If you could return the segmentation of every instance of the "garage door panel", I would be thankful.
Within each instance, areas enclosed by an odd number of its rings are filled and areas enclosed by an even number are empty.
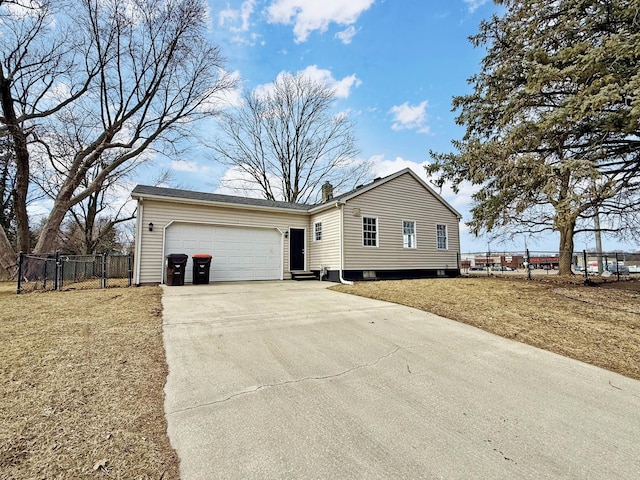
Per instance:
[[[187,224],[173,224],[167,228],[165,240],[165,255],[172,253],[186,253],[189,257],[185,274],[185,282],[192,282],[192,255],[199,253],[204,253],[213,255],[210,274],[210,281],[268,280],[273,279],[280,279],[282,270],[282,252],[281,233],[274,229],[245,227],[233,227]]]
[[[212,251],[220,251],[224,250],[228,248],[228,244],[229,242],[216,239],[216,240],[213,241],[213,244]]]
[[[183,243],[183,248],[184,248],[188,250],[196,250],[198,247],[198,242],[195,240],[185,240],[181,243]]]
[[[199,241],[198,243],[198,247],[201,252],[212,252],[214,246],[212,241]]]
[[[242,257],[240,256],[220,257],[222,256],[218,255],[217,263],[221,266],[228,268],[240,268],[242,265]]]

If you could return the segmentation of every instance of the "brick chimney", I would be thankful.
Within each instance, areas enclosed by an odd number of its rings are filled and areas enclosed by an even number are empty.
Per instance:
[[[333,199],[333,192],[334,188],[333,187],[329,181],[325,181],[325,182],[322,186],[322,199],[323,203]]]

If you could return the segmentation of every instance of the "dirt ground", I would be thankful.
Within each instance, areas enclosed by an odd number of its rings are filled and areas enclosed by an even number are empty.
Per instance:
[[[498,335],[516,340],[613,371],[640,380],[640,282],[636,281],[584,286],[580,278],[569,281],[554,277],[530,281],[514,277],[491,277],[479,276],[469,278],[412,280],[375,282],[359,282],[352,286],[342,285],[333,288],[339,291],[406,305],[434,313],[441,316],[472,325]]]
[[[5,479],[68,479],[86,478],[123,479],[178,479],[178,459],[167,438],[163,403],[167,369],[162,341],[161,289],[157,287],[121,288],[82,291],[15,294],[15,283],[0,284],[0,384],[3,392],[0,398],[0,478]]]

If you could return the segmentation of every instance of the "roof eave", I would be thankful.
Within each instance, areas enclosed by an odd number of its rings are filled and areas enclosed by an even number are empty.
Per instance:
[[[333,200],[335,201],[330,201],[326,203],[318,205],[313,207],[308,210],[308,213],[313,214],[321,212],[329,209],[334,208],[340,205],[344,205],[345,203],[344,201],[340,200]]]
[[[308,214],[308,209],[303,209],[287,208],[236,203],[182,198],[133,192],[131,195],[132,198],[142,200],[147,199],[172,203],[205,205],[245,210],[267,211],[290,214],[300,214],[304,215]]]

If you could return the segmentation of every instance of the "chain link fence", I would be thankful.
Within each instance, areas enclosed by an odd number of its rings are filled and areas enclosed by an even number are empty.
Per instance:
[[[556,251],[539,251],[528,250],[524,251],[496,251],[474,252],[462,254],[460,262],[461,273],[475,276],[484,275],[526,275],[529,279],[546,275],[553,275],[559,273],[562,252]],[[589,252],[585,250],[569,253],[571,269],[574,274],[583,276],[586,283],[594,279],[613,281],[620,281],[636,278],[640,279],[640,253],[610,252]]]
[[[65,255],[57,253],[36,255],[36,254],[23,254],[19,257],[18,270],[17,293],[45,290],[93,289],[115,287],[127,287],[132,285],[132,272],[133,260],[132,255]]]

